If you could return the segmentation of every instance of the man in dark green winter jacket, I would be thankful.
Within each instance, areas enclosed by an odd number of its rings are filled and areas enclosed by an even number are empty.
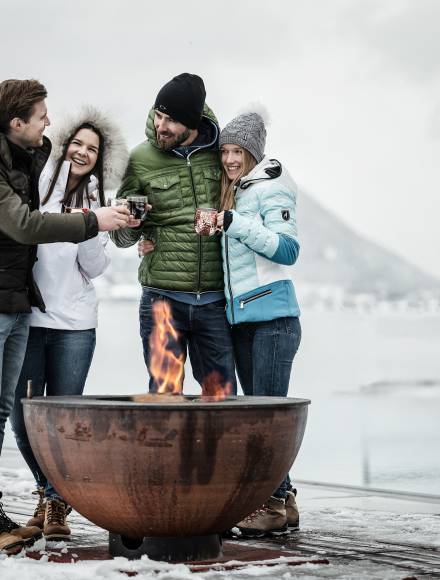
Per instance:
[[[118,247],[128,247],[141,240],[140,248],[144,255],[139,268],[139,280],[142,286],[142,296],[140,306],[140,327],[145,361],[150,373],[150,391],[156,391],[161,385],[151,374],[150,336],[153,328],[152,306],[155,301],[163,300],[170,304],[174,325],[179,334],[175,349],[186,359],[188,349],[194,377],[202,385],[217,377],[220,384],[230,383],[235,390],[235,374],[229,326],[226,319],[220,242],[219,236],[199,236],[194,229],[194,216],[197,207],[218,208],[220,195],[220,169],[218,151],[218,123],[213,113],[205,104],[205,87],[202,79],[196,75],[184,73],[175,77],[161,88],[147,119],[146,132],[147,139],[132,151],[127,171],[117,197],[146,194],[152,207],[141,227],[112,233],[111,237]]]
[[[108,230],[125,226],[128,222],[128,210],[121,208],[101,208],[95,212],[68,214],[42,214],[38,211],[39,203],[38,183],[40,174],[50,154],[51,144],[43,134],[49,123],[45,101],[47,94],[45,87],[35,80],[8,80],[0,83],[0,454],[3,441],[5,424],[12,406],[26,348],[29,327],[28,318],[32,305],[44,310],[44,303],[32,275],[32,269],[36,259],[37,243],[52,242],[80,242],[95,236],[99,230]],[[42,533],[38,527],[21,527],[6,516],[0,504],[0,553],[16,553],[24,544],[33,542]]]

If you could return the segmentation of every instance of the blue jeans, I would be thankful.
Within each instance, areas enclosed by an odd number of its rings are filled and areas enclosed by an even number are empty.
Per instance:
[[[238,324],[232,327],[232,335],[237,372],[244,394],[250,396],[287,396],[293,360],[301,340],[301,327],[298,317],[286,317],[270,321]],[[287,491],[292,488],[288,474],[273,495],[277,497],[285,498]]]
[[[38,487],[45,487],[45,497],[60,498],[40,468],[33,453],[28,438],[24,421],[21,399],[26,397],[27,381],[31,378],[34,396],[44,395],[55,396],[82,395],[95,348],[96,338],[95,329],[83,330],[63,330],[35,327],[31,327],[22,369],[15,393],[15,401],[11,416],[11,422],[19,450],[33,474]]]
[[[14,395],[19,377],[26,349],[26,345],[29,329],[29,314],[4,314],[0,313],[0,418],[0,455],[4,438],[5,425],[12,408],[14,401]]]
[[[144,288],[142,294],[139,311],[140,323],[140,332],[143,344],[144,359],[150,375],[149,386],[150,392],[154,392],[158,389],[150,371],[150,351],[149,340],[154,324],[152,313],[152,304],[158,300],[165,300],[171,307],[174,327],[178,333],[178,338],[172,348],[176,355],[182,354],[185,361],[188,351],[194,377],[201,386],[203,383],[203,379],[213,371],[218,371],[225,381],[232,384],[232,394],[236,394],[236,388],[235,369],[230,327],[226,317],[224,300],[196,306],[180,302],[150,291]]]

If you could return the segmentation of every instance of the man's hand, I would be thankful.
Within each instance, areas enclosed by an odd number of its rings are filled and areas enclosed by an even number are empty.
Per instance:
[[[138,241],[138,253],[139,257],[142,257],[149,253],[153,252],[155,248],[154,242],[150,240],[146,239],[145,239]]]
[[[126,206],[120,205],[121,206],[103,207],[93,210],[97,218],[99,231],[110,231],[120,229],[128,226],[130,214]]]
[[[132,228],[136,228],[140,226],[145,218],[147,212],[151,210],[152,208],[151,204],[146,204],[146,210],[143,219],[137,219],[132,215],[130,215],[128,225],[128,227]]]

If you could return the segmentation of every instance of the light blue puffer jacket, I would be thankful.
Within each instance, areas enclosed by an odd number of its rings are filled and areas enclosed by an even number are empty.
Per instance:
[[[300,312],[291,276],[291,265],[295,262],[299,252],[296,221],[296,185],[285,169],[279,162],[265,157],[248,175],[241,179],[235,194],[235,207],[232,222],[222,237],[225,290],[227,302],[227,316],[230,324],[265,321],[288,316],[299,316]]]

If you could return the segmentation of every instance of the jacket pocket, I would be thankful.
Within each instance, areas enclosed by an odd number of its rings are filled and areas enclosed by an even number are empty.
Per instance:
[[[215,206],[218,204],[220,197],[221,171],[218,167],[206,167],[202,169],[203,175],[207,198],[207,200],[211,205]]]
[[[152,212],[169,211],[183,207],[183,203],[180,179],[179,175],[164,175],[164,176],[153,178],[149,181],[148,193],[149,201],[153,207]]]
[[[239,302],[240,309],[243,309],[246,305],[247,304],[253,301],[268,295],[272,294],[272,290],[271,289],[267,289],[244,299],[240,299]]]

